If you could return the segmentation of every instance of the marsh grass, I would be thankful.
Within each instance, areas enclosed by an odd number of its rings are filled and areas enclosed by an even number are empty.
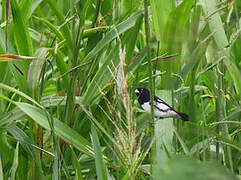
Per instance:
[[[241,1],[226,1],[206,0],[160,1],[116,0],[95,1],[89,0],[70,1],[60,0],[33,1],[1,0],[0,9],[0,89],[0,179],[170,179],[175,179],[176,175],[183,179],[193,179],[186,174],[192,174],[199,180],[206,174],[206,178],[233,179],[240,175],[241,167],[240,124],[241,110],[240,100],[241,94],[240,71],[241,45],[240,31]],[[189,114],[190,122],[168,119],[153,123],[153,116],[145,113],[137,103],[134,91],[138,87],[149,87],[151,91],[173,106],[179,111]]]

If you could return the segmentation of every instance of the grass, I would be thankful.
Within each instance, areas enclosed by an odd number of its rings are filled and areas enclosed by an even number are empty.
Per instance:
[[[205,179],[240,179],[241,166],[240,125],[241,115],[240,50],[241,46],[240,29],[241,5],[240,1],[192,0],[161,0],[157,1],[117,0],[94,1],[90,0],[69,1],[59,0],[34,1],[0,0],[0,114],[0,179],[149,179],[176,179],[177,175],[182,179],[202,179],[205,173]],[[190,117],[190,123],[178,120],[166,119],[153,124],[153,117],[145,113],[137,103],[134,91],[136,87],[146,87],[167,102],[171,104],[179,111],[187,113]]]

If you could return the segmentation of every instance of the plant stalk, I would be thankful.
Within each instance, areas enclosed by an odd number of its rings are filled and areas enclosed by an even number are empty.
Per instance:
[[[154,138],[155,138],[154,130],[154,126],[151,125],[154,124],[154,109],[153,105],[154,95],[154,91],[152,75],[152,70],[153,72],[151,59],[150,44],[150,33],[148,17],[148,0],[144,0],[144,11],[145,29],[146,40],[147,54],[148,63],[149,81],[150,96],[151,112],[151,117],[149,125],[149,130],[147,130],[151,133],[151,137]],[[152,147],[151,154],[151,173],[152,175],[155,168],[156,162],[156,145],[154,140]]]

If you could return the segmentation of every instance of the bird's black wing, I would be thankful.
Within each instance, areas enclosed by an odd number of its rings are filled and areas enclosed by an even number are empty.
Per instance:
[[[159,110],[163,112],[173,111],[177,113],[174,108],[173,108],[164,101],[158,97],[156,96],[154,96],[154,107],[155,107]]]
[[[178,112],[173,108],[161,99],[159,97],[155,96],[154,97],[154,107],[160,111],[164,113],[166,113],[166,117],[172,117],[179,118],[185,121],[189,121],[189,118],[187,114]]]

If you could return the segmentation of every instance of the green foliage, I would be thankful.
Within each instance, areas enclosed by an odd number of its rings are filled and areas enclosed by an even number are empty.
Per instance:
[[[162,179],[167,179],[174,180],[178,178],[178,179],[183,180],[187,180],[191,179],[200,180],[204,179],[209,180],[215,180],[220,179],[225,180],[227,179],[232,180],[236,180],[237,178],[225,168],[223,167],[219,164],[215,162],[199,162],[195,160],[185,157],[178,157],[180,158],[175,158],[164,165],[162,169],[159,173],[159,178]],[[209,170],[212,169],[212,171]]]
[[[234,179],[240,175],[241,161],[240,157],[241,151],[240,121],[241,117],[241,69],[241,40],[240,36],[241,28],[241,1],[191,0],[147,0],[149,14],[144,13],[144,2],[136,0],[77,0],[73,1],[59,0],[11,0],[9,9],[6,0],[0,0],[0,54],[8,57],[14,54],[17,59],[11,58],[0,62],[0,179],[161,179]],[[181,112],[188,113],[191,122],[184,122],[179,120],[165,119],[152,123],[149,115],[139,108],[133,91],[138,87],[150,87],[150,80],[153,92]],[[6,26],[6,14],[9,10],[9,26]],[[176,157],[180,155],[186,155],[185,159]],[[31,61],[32,56],[39,58]]]

